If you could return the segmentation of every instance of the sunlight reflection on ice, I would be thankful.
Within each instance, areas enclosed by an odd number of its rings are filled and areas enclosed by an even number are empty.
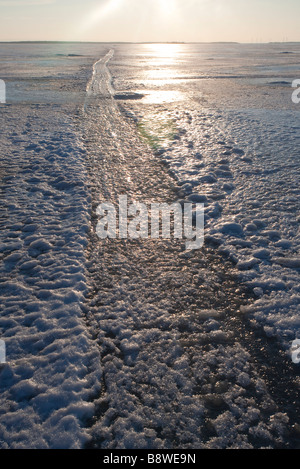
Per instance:
[[[157,90],[148,90],[143,99],[143,103],[150,104],[157,104],[174,102],[183,100],[184,96],[182,93],[176,90],[170,90],[160,89],[163,87],[175,82],[178,77],[178,71],[172,70],[172,66],[176,65],[183,53],[183,49],[181,44],[144,44],[144,54],[147,66],[143,75],[143,84],[161,88]]]
[[[143,99],[143,103],[148,104],[155,104],[168,103],[172,102],[181,101],[184,99],[184,95],[181,93],[177,91],[167,90],[169,91],[160,90],[156,90],[158,91],[148,91],[144,98]]]

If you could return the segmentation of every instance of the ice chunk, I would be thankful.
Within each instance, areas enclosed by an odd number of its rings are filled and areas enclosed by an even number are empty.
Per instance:
[[[259,263],[259,260],[253,257],[250,258],[245,260],[240,260],[237,264],[237,268],[242,271],[243,270],[247,270],[252,268]]]
[[[221,227],[221,231],[224,235],[225,234],[236,236],[241,236],[243,233],[243,228],[239,223],[235,223],[234,222],[230,223],[226,223]]]
[[[276,263],[284,267],[293,268],[300,268],[300,258],[287,258],[289,257],[281,258],[275,258],[275,256],[272,260]]]
[[[270,254],[270,250],[266,249],[260,249],[253,251],[253,256],[256,258],[261,259],[265,259],[269,258]]]

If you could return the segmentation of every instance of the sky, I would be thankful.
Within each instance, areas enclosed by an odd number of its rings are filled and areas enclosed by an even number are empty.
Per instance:
[[[210,42],[220,41],[253,42],[300,41],[300,0],[0,0],[0,41],[78,41],[111,42]]]

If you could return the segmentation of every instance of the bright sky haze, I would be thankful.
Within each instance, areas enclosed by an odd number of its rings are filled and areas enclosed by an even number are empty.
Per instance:
[[[125,0],[0,0],[0,12],[1,18],[0,41],[77,41],[110,42],[211,42],[217,41],[260,42],[300,41],[299,19],[300,15],[300,0]]]

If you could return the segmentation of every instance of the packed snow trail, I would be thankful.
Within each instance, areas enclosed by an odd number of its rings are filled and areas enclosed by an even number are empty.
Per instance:
[[[87,89],[87,98],[92,97],[102,96],[102,98],[106,97],[110,98],[114,95],[114,91],[111,85],[111,76],[109,70],[106,65],[112,59],[114,55],[114,51],[110,50],[104,57],[94,64],[93,68],[93,72],[91,80],[88,84]]]
[[[237,284],[229,263],[223,260],[209,247],[187,253],[184,241],[160,240],[99,240],[95,231],[97,222],[96,209],[100,202],[111,202],[117,204],[119,195],[127,194],[129,201],[173,203],[178,198],[176,186],[168,171],[154,156],[152,152],[140,139],[134,122],[125,118],[113,99],[110,74],[106,66],[112,55],[111,51],[94,69],[94,73],[83,112],[84,139],[88,161],[93,219],[87,252],[90,288],[87,321],[100,350],[102,371],[101,391],[94,401],[96,412],[90,423],[91,447],[111,449],[200,448],[243,448],[280,447],[286,444],[288,418],[274,402],[249,353],[240,342],[235,330],[233,318],[238,316],[240,304],[248,302],[247,295]]]

